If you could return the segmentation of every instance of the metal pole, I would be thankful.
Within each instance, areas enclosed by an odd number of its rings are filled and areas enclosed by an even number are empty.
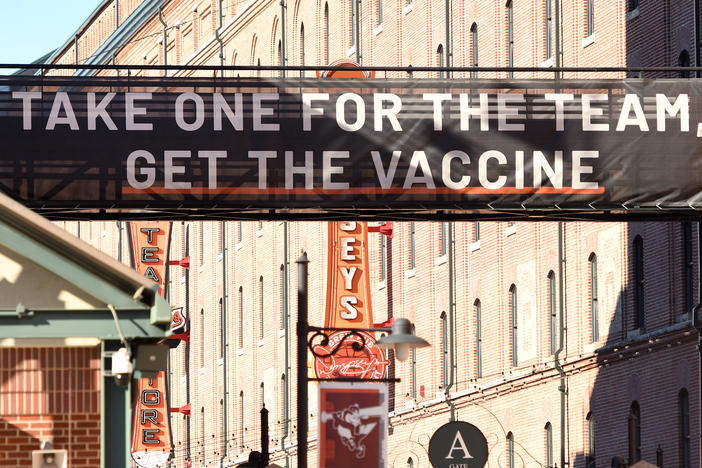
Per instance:
[[[287,44],[286,37],[287,33],[286,26],[286,4],[285,0],[280,0],[281,12],[281,42],[280,61],[280,65],[286,66],[287,62],[286,50]],[[284,69],[281,69],[280,73],[280,77],[285,78],[286,74]]]
[[[309,261],[305,251],[296,262],[298,266],[298,313],[297,336],[297,396],[298,432],[297,436],[298,454],[298,468],[307,468],[307,447],[308,421],[307,417],[308,409],[307,343],[308,327],[308,297],[307,288],[308,266]]]

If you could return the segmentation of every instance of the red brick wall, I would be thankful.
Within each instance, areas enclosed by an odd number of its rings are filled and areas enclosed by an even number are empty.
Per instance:
[[[68,450],[68,467],[96,468],[100,463],[100,365],[98,348],[0,348],[0,467],[31,467],[31,450],[39,450],[41,441],[51,441],[54,449]]]

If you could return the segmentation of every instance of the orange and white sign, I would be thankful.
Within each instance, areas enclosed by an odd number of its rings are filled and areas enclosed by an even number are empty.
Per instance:
[[[360,329],[373,327],[368,258],[368,227],[366,223],[356,222],[333,222],[328,224],[329,234],[328,279],[324,328]],[[374,346],[375,338],[371,333],[361,332],[350,334],[345,331],[338,331],[331,334],[327,346],[315,345],[315,372],[318,378],[330,379],[341,378],[378,379],[384,376],[388,363],[382,350]]]
[[[171,453],[171,439],[166,396],[165,372],[161,370],[156,378],[139,378],[138,399],[135,408],[135,414],[132,438],[132,458],[140,467],[152,468],[166,465]]]
[[[129,222],[131,236],[133,257],[136,270],[148,278],[153,280],[159,284],[159,294],[164,296],[164,290],[167,258],[170,236],[171,223],[162,221],[155,222]]]
[[[165,372],[160,371],[155,379],[149,378],[138,378],[138,392],[139,398],[134,411],[131,452],[133,460],[142,468],[153,468],[165,465],[170,457],[172,446],[166,394],[166,383]],[[136,270],[159,284],[159,295],[164,296],[165,278],[171,226],[171,222],[129,222],[133,256]],[[172,327],[185,326],[185,319],[181,309],[175,309],[172,320]]]
[[[329,247],[328,280],[325,322],[325,327],[342,328],[370,328],[373,322],[370,289],[368,258],[368,230],[367,223],[355,222],[329,222],[328,226],[329,232]]]

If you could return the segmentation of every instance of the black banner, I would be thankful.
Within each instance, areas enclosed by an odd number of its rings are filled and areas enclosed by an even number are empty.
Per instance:
[[[78,210],[100,210],[111,217],[129,217],[142,209],[174,215],[192,211],[254,213],[280,218],[302,213],[328,219],[364,215],[391,218],[393,213],[437,213],[467,218],[501,210],[548,216],[576,211],[590,217],[627,216],[637,213],[674,213],[694,217],[702,205],[702,161],[698,155],[702,133],[702,84],[693,80],[394,80],[245,79],[189,86],[172,79],[141,86],[132,79],[81,87],[29,86],[0,91],[0,190],[47,214]]]

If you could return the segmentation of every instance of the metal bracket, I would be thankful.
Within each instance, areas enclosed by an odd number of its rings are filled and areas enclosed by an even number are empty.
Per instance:
[[[27,317],[34,317],[34,311],[28,310],[22,303],[18,303],[14,311],[0,311],[0,317],[16,317],[20,319]]]

